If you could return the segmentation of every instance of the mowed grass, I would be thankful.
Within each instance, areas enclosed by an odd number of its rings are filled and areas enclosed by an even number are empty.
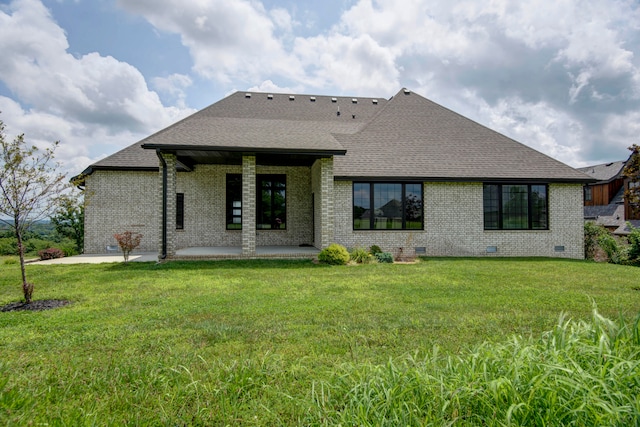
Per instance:
[[[346,378],[362,370],[370,372],[400,360],[431,360],[437,354],[461,358],[495,342],[501,346],[515,335],[535,338],[557,326],[559,316],[589,321],[595,304],[600,315],[632,324],[640,312],[640,269],[629,267],[568,260],[529,259],[427,259],[415,264],[380,264],[329,268],[306,261],[228,261],[49,266],[28,266],[29,280],[36,285],[33,299],[68,299],[72,305],[50,311],[0,313],[0,425],[103,425],[330,425],[341,419],[366,425],[368,417],[345,418],[340,409],[354,406],[344,402]],[[0,306],[21,299],[19,266],[0,264]],[[343,396],[334,403],[330,395]],[[454,422],[459,413],[447,415]]]

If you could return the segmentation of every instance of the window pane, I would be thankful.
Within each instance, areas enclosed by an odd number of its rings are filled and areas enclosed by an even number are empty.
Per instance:
[[[184,229],[184,193],[177,193],[176,196],[176,229]]]
[[[368,183],[354,183],[353,200],[353,229],[371,229],[370,221],[371,219],[370,202],[370,189],[371,185]]]
[[[548,229],[547,188],[545,185],[531,185],[531,207],[532,211],[531,216],[532,229]]]
[[[402,202],[402,184],[380,183],[374,183],[374,229],[402,229],[402,215],[403,211]]]
[[[502,219],[503,229],[529,229],[528,212],[528,206],[527,185],[502,185]]]
[[[286,175],[260,175],[258,179],[259,202],[257,224],[258,229],[286,229]]]
[[[405,229],[423,229],[423,215],[422,192],[422,184],[405,184]]]
[[[240,230],[242,227],[242,174],[227,174],[226,179],[226,228],[232,230]]]
[[[485,184],[483,190],[484,216],[484,229],[499,229],[499,185],[489,184]]]

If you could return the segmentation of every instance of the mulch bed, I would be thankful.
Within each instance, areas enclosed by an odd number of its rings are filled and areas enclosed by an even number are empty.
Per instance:
[[[70,301],[64,300],[35,300],[28,304],[22,302],[18,302],[10,303],[4,306],[0,307],[0,312],[21,311],[40,311],[58,308],[66,305],[71,303]]]

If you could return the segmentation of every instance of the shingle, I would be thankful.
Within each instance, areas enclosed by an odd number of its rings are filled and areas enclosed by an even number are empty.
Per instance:
[[[606,182],[615,179],[620,178],[626,162],[624,161],[615,161],[617,162],[612,162],[585,167],[577,169],[597,180]]]
[[[441,106],[419,95],[403,89],[389,100],[359,97],[355,104],[352,97],[336,97],[295,94],[293,101],[288,94],[277,94],[238,92],[96,163],[93,167],[132,168],[158,167],[156,152],[141,147],[183,146],[228,149],[282,149],[320,151],[346,150],[346,156],[335,156],[334,175],[341,178],[360,177],[397,177],[446,180],[525,179],[587,182],[591,179],[583,173]]]
[[[479,124],[412,92],[408,94],[403,90],[388,102],[382,112],[356,134],[336,137],[347,150],[347,156],[335,158],[334,173],[336,177],[401,177],[427,179],[460,180],[468,179],[519,180],[588,181],[588,176],[535,150]]]

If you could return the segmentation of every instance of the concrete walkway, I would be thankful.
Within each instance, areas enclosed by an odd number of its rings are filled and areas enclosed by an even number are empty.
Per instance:
[[[85,254],[55,259],[32,262],[28,264],[39,265],[64,264],[80,264],[85,263],[89,264],[110,263],[124,262],[123,254],[119,253],[120,254],[109,253],[111,254]],[[145,252],[143,253],[139,253],[131,254],[129,258],[129,262],[155,262],[158,260],[158,256],[157,252]]]
[[[231,259],[247,259],[243,256],[241,247],[190,247],[176,251],[176,259],[183,260]],[[284,246],[261,246],[256,248],[256,255],[250,258],[280,259],[295,258],[315,258],[320,251],[314,247]],[[86,254],[43,261],[39,261],[31,262],[30,264],[40,265],[59,264],[75,264],[88,263],[92,264],[105,263],[114,263],[123,262],[123,255],[120,253],[111,253],[107,254]],[[144,252],[131,254],[129,258],[129,262],[158,262],[158,252]]]

